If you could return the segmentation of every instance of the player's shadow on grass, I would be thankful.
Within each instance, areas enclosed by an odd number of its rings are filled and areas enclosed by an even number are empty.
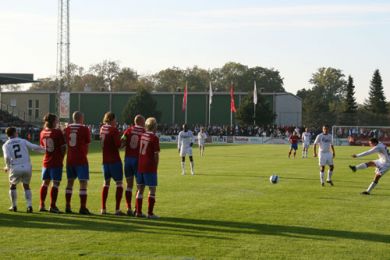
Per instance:
[[[233,221],[192,219],[186,218],[164,217],[157,220],[138,219],[127,217],[119,217],[111,215],[102,216],[94,215],[90,216],[70,215],[31,214],[8,214],[0,213],[0,227],[21,228],[49,229],[58,230],[83,230],[107,232],[143,232],[160,234],[167,233],[198,238],[202,238],[230,240],[241,234],[264,236],[279,236],[292,238],[321,240],[338,238],[339,239],[346,239],[385,243],[390,244],[390,235],[364,232],[336,230],[309,227],[254,223],[249,223]]]
[[[359,240],[375,242],[390,243],[390,235],[361,232],[337,230],[314,228],[310,227],[294,226],[268,224],[236,222],[230,221],[209,220],[189,219],[183,218],[165,217],[155,221],[149,221],[145,222],[146,225],[161,226],[159,225],[174,227],[180,230],[189,230],[192,232],[205,232],[237,234],[260,235],[282,236],[321,240],[334,238]]]

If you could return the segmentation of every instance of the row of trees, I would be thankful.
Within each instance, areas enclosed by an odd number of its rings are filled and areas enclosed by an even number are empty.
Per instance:
[[[133,69],[126,67],[121,68],[118,62],[105,60],[106,61],[93,65],[87,70],[80,66],[71,63],[69,77],[69,86],[67,87],[69,91],[83,91],[86,89],[93,91],[135,91],[139,88],[143,88],[149,91],[161,91],[174,92],[183,89],[187,81],[189,91],[207,91],[210,81],[215,91],[228,91],[231,83],[234,83],[236,91],[249,91],[253,87],[253,83],[256,79],[257,84],[262,87],[264,92],[284,92],[283,84],[283,80],[277,70],[260,67],[249,67],[240,63],[228,62],[220,68],[209,69],[205,69],[195,66],[191,68],[183,69],[175,67],[162,70],[152,75],[140,75]],[[30,90],[56,90],[58,85],[55,78],[45,78],[32,85]]]
[[[357,125],[388,125],[390,122],[388,113],[389,109],[389,104],[387,104],[382,83],[382,79],[379,70],[375,70],[370,85],[368,97],[363,104],[357,104],[355,96],[355,85],[351,76],[345,77],[341,70],[329,67],[327,68],[320,68],[312,77],[309,81],[313,86],[310,90],[302,89],[297,92],[297,96],[301,97],[303,101],[303,124],[307,126],[317,126],[322,124]]]
[[[71,63],[67,91],[135,91],[143,89],[149,92],[154,91],[165,91],[170,92],[181,91],[187,82],[189,91],[207,91],[210,81],[214,91],[228,91],[232,82],[235,86],[235,91],[241,91],[252,92],[254,80],[263,92],[284,92],[283,79],[277,70],[260,67],[250,67],[239,63],[231,62],[224,64],[221,68],[203,69],[196,66],[185,69],[175,67],[162,70],[152,75],[140,75],[133,69],[126,67],[121,67],[117,61],[104,60],[103,62],[90,66],[88,70]],[[303,102],[303,124],[307,126],[317,126],[322,124],[365,125],[389,125],[389,106],[386,102],[380,73],[377,69],[372,76],[368,97],[363,104],[357,104],[355,97],[355,85],[351,76],[346,77],[340,69],[328,67],[318,69],[308,82],[313,86],[308,89],[302,89],[297,92],[297,96],[301,97]],[[260,99],[256,109],[256,120],[253,116],[253,97],[249,94],[242,102],[236,114],[240,122],[248,124],[254,120],[260,124],[270,123],[275,116],[271,113],[271,105]],[[55,78],[39,79],[39,82],[32,84],[30,90],[56,90],[58,85]],[[7,86],[12,90],[18,90],[13,86]]]

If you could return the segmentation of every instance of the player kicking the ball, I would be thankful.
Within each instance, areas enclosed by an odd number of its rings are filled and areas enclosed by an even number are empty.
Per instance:
[[[146,132],[142,134],[140,141],[139,160],[138,164],[137,183],[136,208],[135,217],[146,217],[142,212],[143,192],[144,192],[145,186],[149,186],[148,205],[148,213],[147,217],[153,219],[159,217],[153,213],[155,201],[157,182],[157,171],[159,160],[159,154],[160,150],[159,139],[155,134],[157,129],[157,123],[155,118],[151,117],[146,120],[145,125]]]
[[[135,176],[136,178],[138,168],[139,152],[140,142],[141,136],[145,131],[144,127],[145,123],[144,117],[140,115],[136,115],[134,119],[135,126],[132,126],[127,129],[122,136],[122,147],[125,147],[125,153],[124,168],[127,185],[125,195],[127,207],[127,215],[131,216],[135,215],[131,208],[132,192],[134,181]]]
[[[327,180],[326,182],[333,186],[332,177],[334,166],[333,160],[335,156],[335,152],[333,144],[332,137],[329,133],[329,127],[327,126],[323,126],[322,130],[323,132],[316,137],[314,144],[314,157],[317,157],[317,143],[319,146],[319,157],[320,173],[320,177],[321,185],[324,186],[324,177],[325,165],[329,165]],[[332,149],[332,154],[331,152]]]
[[[120,205],[123,193],[123,171],[122,164],[119,153],[119,149],[121,146],[121,141],[119,132],[116,127],[116,123],[115,114],[111,112],[106,112],[103,121],[104,125],[100,128],[100,136],[103,153],[103,166],[104,184],[102,192],[102,205],[101,214],[107,214],[106,209],[106,204],[110,183],[111,177],[116,183],[116,198],[115,215],[125,215],[120,209]]]
[[[32,172],[32,167],[28,151],[29,149],[35,151],[43,153],[45,150],[39,146],[31,143],[26,140],[19,138],[15,127],[10,127],[6,129],[6,134],[8,139],[2,147],[5,162],[5,166],[4,170],[9,173],[9,177],[10,187],[9,194],[12,206],[8,210],[17,212],[17,192],[16,187],[19,182],[22,182],[25,193],[25,197],[27,205],[27,213],[33,213],[32,202],[32,195],[31,190],[29,185],[31,180]]]
[[[379,142],[377,138],[372,138],[369,140],[369,144],[372,148],[368,151],[357,154],[352,155],[353,158],[357,158],[365,156],[376,153],[378,154],[379,159],[372,161],[367,161],[369,162],[359,164],[355,166],[349,166],[351,170],[355,172],[357,170],[365,169],[369,167],[376,167],[374,179],[367,189],[360,194],[365,195],[369,195],[370,193],[375,187],[378,183],[380,179],[390,168],[390,157],[389,152],[385,144]]]
[[[190,162],[191,172],[192,175],[194,175],[194,163],[192,155],[192,146],[194,141],[194,137],[192,131],[188,130],[187,124],[183,124],[183,130],[179,132],[178,139],[178,149],[181,159],[182,176],[183,175],[185,175],[185,156],[188,154]]]

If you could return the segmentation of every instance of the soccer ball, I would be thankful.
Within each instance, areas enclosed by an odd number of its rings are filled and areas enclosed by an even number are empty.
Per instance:
[[[269,179],[270,181],[270,183],[274,184],[278,183],[279,179],[278,175],[271,175]]]

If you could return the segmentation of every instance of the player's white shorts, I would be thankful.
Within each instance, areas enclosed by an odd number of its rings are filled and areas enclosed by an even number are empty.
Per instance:
[[[303,144],[303,148],[306,149],[308,149],[310,145],[310,143],[308,142],[306,143],[305,141]]]
[[[24,184],[30,184],[31,179],[32,171],[31,165],[16,165],[18,166],[14,166],[10,169],[9,176],[9,180],[11,184],[16,185],[21,182]]]
[[[190,147],[188,148],[180,149],[180,157],[185,157],[186,155],[191,156],[192,156],[192,148]]]
[[[384,163],[380,160],[374,160],[374,162],[376,166],[376,168],[375,173],[383,176],[390,168],[390,164],[388,163]]]
[[[205,144],[204,140],[203,142],[198,142],[198,146],[199,146],[203,147]]]
[[[333,154],[329,152],[330,153],[320,153],[319,156],[319,165],[322,166],[329,165],[333,165]]]

